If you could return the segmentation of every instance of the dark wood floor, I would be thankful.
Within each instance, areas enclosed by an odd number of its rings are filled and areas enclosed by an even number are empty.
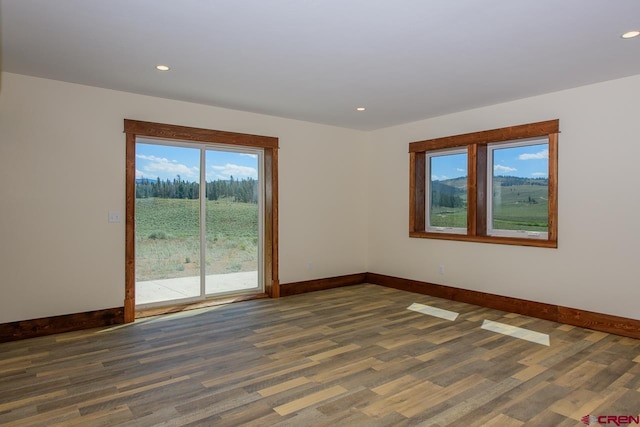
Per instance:
[[[223,426],[254,425],[329,425],[522,426],[579,426],[582,415],[637,415],[640,411],[640,341],[512,314],[372,285],[360,285],[271,300],[264,299],[144,320],[128,325],[0,344],[0,424],[20,426],[207,425]],[[550,334],[550,347],[480,329],[486,319]],[[415,302],[461,313],[454,322],[407,310]]]

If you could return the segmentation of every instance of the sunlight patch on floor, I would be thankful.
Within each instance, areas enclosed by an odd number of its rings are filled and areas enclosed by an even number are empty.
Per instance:
[[[481,328],[487,330],[509,336],[529,341],[535,343],[547,346],[550,346],[550,342],[549,335],[533,331],[526,329],[488,320],[484,320],[483,324]]]
[[[417,303],[412,303],[407,309],[443,319],[453,321],[457,319],[458,313],[426,305]]]

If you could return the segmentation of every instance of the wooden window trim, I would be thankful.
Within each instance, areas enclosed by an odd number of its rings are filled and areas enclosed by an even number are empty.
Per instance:
[[[558,145],[559,119],[458,135],[414,142],[409,144],[410,163],[409,230],[409,237],[527,246],[557,248],[558,184],[557,178],[558,170]],[[547,240],[492,236],[487,235],[487,143],[511,141],[537,137],[547,137],[549,146],[549,205],[548,236]],[[431,151],[463,147],[468,147],[468,166],[467,235],[425,231],[427,208],[425,202],[426,185],[425,168],[426,152]]]
[[[265,172],[264,176],[265,184],[264,231],[265,235],[264,253],[264,284],[266,294],[274,298],[279,297],[278,238],[278,137],[273,137],[230,132],[124,119],[124,132],[126,136],[126,197],[125,252],[125,284],[124,319],[126,323],[135,321],[135,146],[137,137],[221,144],[259,148],[264,149]]]

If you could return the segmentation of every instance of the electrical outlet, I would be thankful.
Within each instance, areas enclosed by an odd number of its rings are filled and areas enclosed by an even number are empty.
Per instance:
[[[313,268],[313,263],[312,261],[308,261],[307,266],[307,270],[311,271]]]
[[[445,266],[442,264],[440,264],[438,270],[438,271],[440,275],[444,275],[445,273]]]

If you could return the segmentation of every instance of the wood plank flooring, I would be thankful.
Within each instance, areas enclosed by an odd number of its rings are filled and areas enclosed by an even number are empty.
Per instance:
[[[583,415],[638,415],[640,411],[640,341],[562,324],[373,285],[365,284],[275,299],[263,299],[140,320],[131,324],[0,344],[0,425],[23,426],[196,426],[305,426],[309,425],[342,426],[580,426]],[[481,329],[485,319],[550,335],[550,347]],[[459,313],[455,322],[407,309],[413,302]]]

